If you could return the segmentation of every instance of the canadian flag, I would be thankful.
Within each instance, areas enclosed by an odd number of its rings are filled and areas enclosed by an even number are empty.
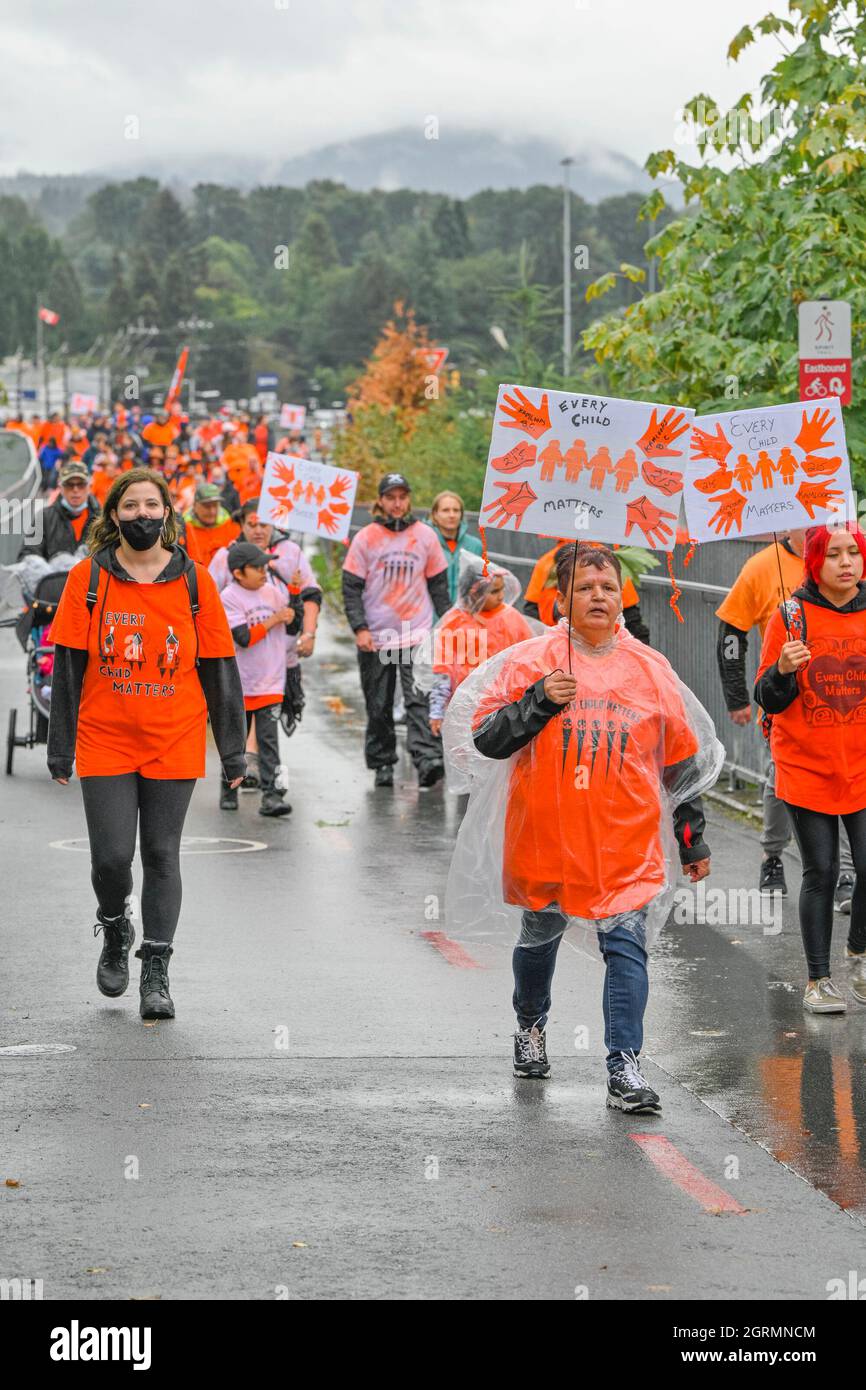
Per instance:
[[[38,310],[38,315],[41,320],[46,323],[53,326],[59,322],[59,314],[41,305]]]

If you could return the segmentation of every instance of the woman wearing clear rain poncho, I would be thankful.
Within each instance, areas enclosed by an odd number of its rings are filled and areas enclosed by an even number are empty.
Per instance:
[[[546,1029],[557,952],[563,933],[572,922],[594,930],[606,967],[603,1001],[607,1055],[607,1105],[627,1111],[660,1114],[660,1099],[641,1074],[639,1059],[648,989],[647,950],[670,912],[679,862],[693,883],[709,874],[709,850],[702,839],[705,823],[700,796],[719,776],[724,755],[708,714],[677,677],[665,657],[630,636],[622,624],[621,568],[613,550],[577,544],[558,557],[558,601],[565,616],[553,630],[502,651],[461,682],[452,699],[442,728],[451,791],[471,793],[451,866],[446,902],[449,930],[465,937],[504,922],[520,931],[514,951],[514,1072],[517,1077],[547,1078]]]

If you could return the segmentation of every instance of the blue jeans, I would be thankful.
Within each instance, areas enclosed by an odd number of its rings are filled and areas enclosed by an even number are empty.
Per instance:
[[[645,947],[646,909],[622,913],[611,919],[613,926],[597,933],[599,946],[606,966],[603,994],[604,1032],[608,1071],[614,1070],[621,1052],[632,1051],[639,1055],[643,1041],[643,1019],[648,996],[647,953]],[[568,919],[554,903],[542,911],[523,911],[521,933],[513,952],[514,991],[513,1002],[519,1028],[545,1027],[551,1005],[551,988],[559,946]]]

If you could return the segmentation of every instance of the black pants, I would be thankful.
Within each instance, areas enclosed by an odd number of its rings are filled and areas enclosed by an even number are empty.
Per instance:
[[[260,786],[263,794],[271,792],[275,789],[276,774],[280,766],[280,756],[278,732],[280,715],[282,706],[280,702],[253,710],[246,710],[246,723],[248,735],[254,720],[258,749]],[[228,785],[223,772],[221,778],[223,787]]]
[[[866,809],[840,817],[786,804],[802,858],[803,872],[799,903],[800,923],[810,980],[829,976],[835,887],[839,872],[839,819],[843,821],[849,838],[856,880],[852,903],[848,943],[849,950],[860,953],[866,950]]]
[[[393,716],[393,706],[397,675],[399,670],[406,710],[408,750],[416,769],[444,761],[441,738],[433,735],[429,723],[428,697],[415,690],[408,649],[402,653],[406,661],[400,661],[401,653],[367,652],[359,650],[358,655],[361,683],[367,711],[367,725],[365,739],[366,766],[372,769],[395,764],[397,760],[397,747]]]
[[[172,942],[177,925],[182,897],[179,855],[183,826],[196,779],[170,780],[147,779],[135,772],[116,776],[80,778],[91,851],[91,878],[102,914],[113,918],[123,914],[125,901],[133,886],[132,867],[138,827],[143,875],[141,902],[143,935],[153,941]]]

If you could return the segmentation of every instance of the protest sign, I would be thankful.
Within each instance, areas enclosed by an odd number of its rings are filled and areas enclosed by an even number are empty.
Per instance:
[[[358,473],[290,455],[269,452],[266,459],[259,510],[260,519],[281,529],[315,534],[327,539],[342,540],[347,539],[359,477]]]
[[[69,410],[71,415],[76,415],[91,414],[96,412],[98,408],[98,399],[96,395],[79,392],[72,392],[70,399]]]
[[[854,512],[849,463],[839,399],[831,398],[816,406],[802,402],[760,407],[696,418],[692,424],[684,500],[690,538],[700,541],[755,535],[837,521]]]
[[[694,410],[651,403],[501,384],[498,395],[479,521],[486,527],[514,529],[549,536],[573,535],[611,543],[646,545],[653,549],[671,550],[675,543],[685,465],[685,438],[694,416]]]
[[[302,405],[290,404],[282,404],[279,420],[280,427],[293,432],[299,432],[304,429],[306,416],[306,407]]]

